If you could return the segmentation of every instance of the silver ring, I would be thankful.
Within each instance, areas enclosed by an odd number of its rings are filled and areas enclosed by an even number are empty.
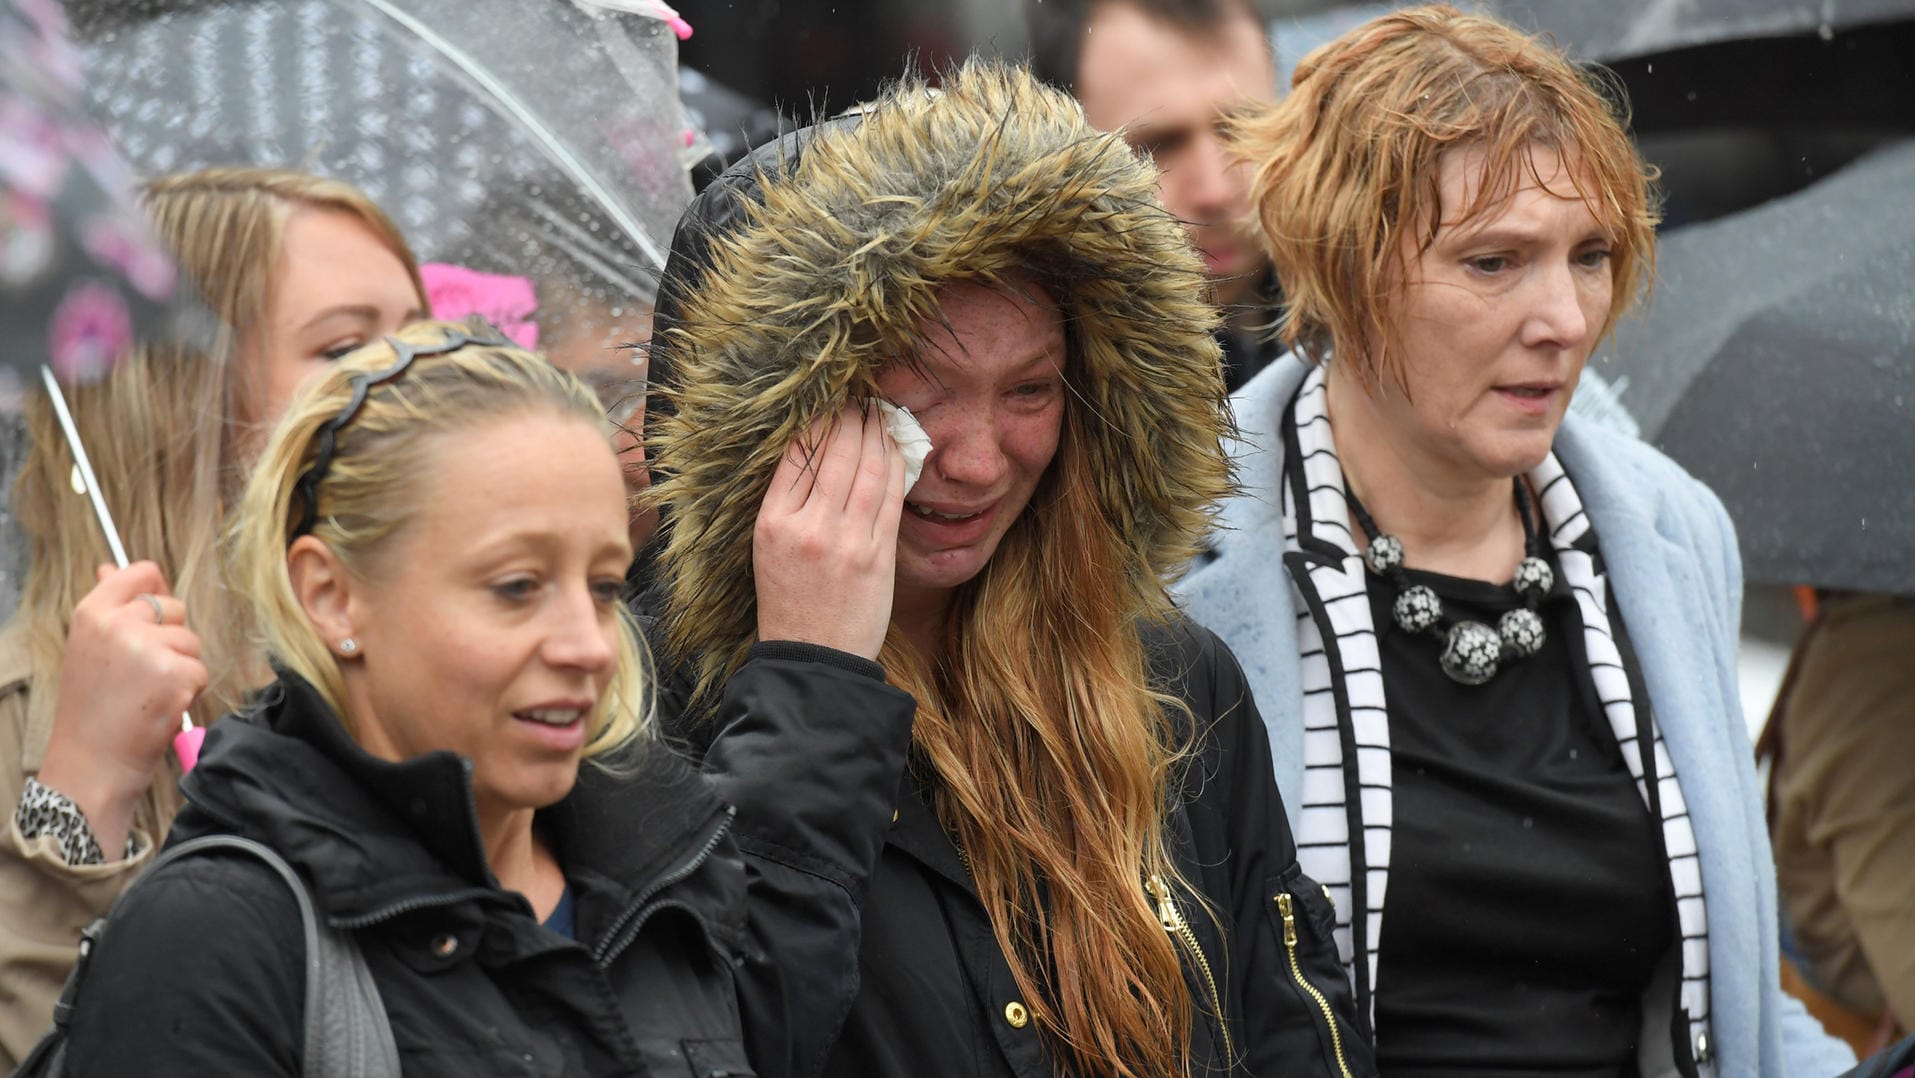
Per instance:
[[[156,624],[164,625],[165,621],[164,609],[158,597],[149,593],[140,593],[137,598],[145,601],[151,608],[154,614]]]

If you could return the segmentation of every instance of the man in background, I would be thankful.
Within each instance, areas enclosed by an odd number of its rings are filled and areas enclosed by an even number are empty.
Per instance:
[[[1213,299],[1226,313],[1220,341],[1224,348],[1227,386],[1234,391],[1276,356],[1265,331],[1277,317],[1278,284],[1249,230],[1248,168],[1230,160],[1219,131],[1224,118],[1240,105],[1275,100],[1275,59],[1269,38],[1249,0],[1025,0],[1035,75],[1076,95],[1090,123],[1101,130],[1123,130],[1130,144],[1151,155],[1161,170],[1160,192],[1167,208],[1184,221],[1213,281]]]

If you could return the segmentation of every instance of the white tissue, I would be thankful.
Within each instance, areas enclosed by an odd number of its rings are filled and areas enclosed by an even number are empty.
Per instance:
[[[920,477],[924,462],[933,448],[930,439],[916,419],[908,410],[880,398],[877,402],[884,417],[887,431],[903,456],[905,463],[905,493],[909,493]]]

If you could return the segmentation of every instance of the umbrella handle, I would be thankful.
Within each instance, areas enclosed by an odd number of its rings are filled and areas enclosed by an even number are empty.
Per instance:
[[[88,455],[72,418],[63,392],[51,368],[46,365],[41,365],[42,380],[50,396],[59,423],[73,456],[98,521],[107,541],[117,567],[126,568],[129,564],[129,559],[110,511],[103,497]]]
[[[205,728],[193,725],[190,717],[183,716],[184,728],[174,737],[173,746],[181,767],[182,773],[190,772],[196,765],[202,743],[206,732]]]
[[[73,457],[98,522],[104,534],[117,567],[127,568],[129,559],[109,508],[105,501],[88,455],[72,417],[62,389],[50,366],[42,364],[41,369],[42,380],[49,394],[56,416]],[[203,737],[203,730],[197,729],[189,714],[182,714],[181,733],[175,738],[175,749],[185,770],[190,770],[198,755],[199,739]]]

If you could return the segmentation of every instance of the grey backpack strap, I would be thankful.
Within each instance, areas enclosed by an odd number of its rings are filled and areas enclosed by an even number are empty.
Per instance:
[[[295,897],[300,912],[305,943],[305,1022],[301,1072],[304,1078],[401,1078],[396,1047],[380,995],[355,939],[318,916],[304,880],[279,854],[259,842],[233,835],[213,835],[187,841],[163,852],[149,871],[193,853],[227,850],[248,854],[277,871]]]

